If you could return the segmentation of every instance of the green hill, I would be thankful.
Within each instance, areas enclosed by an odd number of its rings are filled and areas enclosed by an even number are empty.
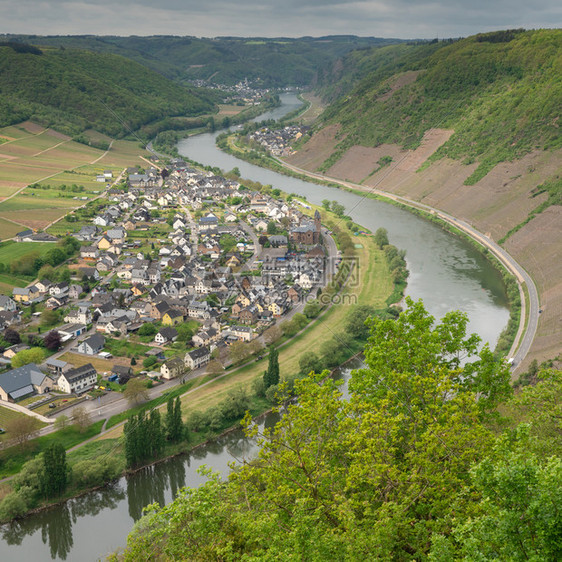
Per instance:
[[[558,119],[562,100],[562,30],[545,30],[531,31],[514,30],[482,34],[454,42],[400,45],[351,53],[329,73],[323,76],[322,94],[328,99],[340,96],[324,114],[324,124],[340,124],[346,139],[338,146],[338,155],[351,145],[376,146],[388,142],[411,148],[416,147],[426,130],[436,127],[452,129],[456,132],[433,157],[448,156],[468,163],[477,161],[481,164],[467,183],[474,182],[481,178],[498,162],[517,158],[534,149],[550,149],[562,146]],[[405,76],[410,76],[400,87],[396,87]]]
[[[291,38],[240,38],[230,37],[206,38],[167,36],[138,37],[98,36],[37,36],[13,35],[10,39],[42,46],[76,48],[102,53],[118,54],[136,61],[170,78],[178,80],[210,80],[218,84],[234,84],[246,79],[265,87],[304,86],[310,84],[316,79],[318,68],[329,68],[335,60],[351,50],[376,45],[394,44],[400,40],[369,37],[338,36]]]
[[[213,103],[205,92],[192,88],[186,88],[139,64],[120,56],[74,49],[28,48],[4,43],[0,48],[0,127],[31,119],[45,126],[49,126],[61,132],[74,135],[90,127],[114,137],[121,137],[147,123],[170,116],[180,115],[194,116],[213,110]]]

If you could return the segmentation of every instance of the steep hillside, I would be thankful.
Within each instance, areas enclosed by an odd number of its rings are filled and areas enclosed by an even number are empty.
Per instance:
[[[197,115],[213,109],[213,103],[195,89],[186,88],[141,65],[116,55],[96,53],[72,49],[43,49],[0,46],[0,127],[30,119],[68,134],[76,134],[87,128],[93,128],[115,137],[123,136],[149,122],[172,115]]]
[[[352,145],[377,146],[383,143],[396,143],[407,148],[417,147],[426,131],[432,128],[454,129],[454,133],[434,157],[447,156],[469,163],[477,161],[480,165],[467,181],[473,183],[482,177],[498,162],[518,158],[534,149],[562,147],[558,120],[562,97],[562,30],[542,30],[527,32],[499,32],[479,35],[450,44],[410,45],[373,50],[360,56],[353,54],[343,61],[343,67],[350,66],[341,79],[346,82],[357,72],[362,77],[350,93],[339,98],[325,114],[325,123],[339,123],[345,139],[339,146],[339,154]],[[409,70],[409,80],[400,81]]]
[[[246,78],[266,87],[303,86],[311,83],[315,80],[318,68],[329,68],[337,58],[354,49],[376,45],[385,45],[399,42],[399,40],[368,37],[342,36],[291,38],[240,38],[230,37],[206,38],[167,36],[138,37],[94,36],[29,36],[17,35],[9,38],[43,46],[77,48],[93,51],[118,54],[136,61],[171,78],[181,80],[202,79],[221,84],[234,84]]]
[[[531,274],[539,290],[542,310],[537,337],[523,370],[533,357],[540,361],[553,358],[562,353],[562,261],[556,258],[562,251],[562,137],[558,128],[562,104],[562,30],[540,30],[527,32],[513,31],[485,34],[454,42],[402,45],[351,53],[322,78],[322,93],[326,99],[341,94],[325,112],[315,134],[287,161],[302,168],[322,171],[328,176],[358,183],[366,192],[375,187],[442,209],[470,223],[504,246]]]

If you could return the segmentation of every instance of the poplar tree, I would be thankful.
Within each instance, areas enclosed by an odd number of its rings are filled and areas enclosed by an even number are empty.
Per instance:
[[[166,438],[170,441],[174,442],[180,440],[183,432],[183,424],[181,416],[181,402],[178,396],[174,402],[174,398],[170,398],[167,403],[166,426]]]
[[[279,363],[278,356],[279,354],[278,349],[272,346],[269,353],[268,367],[264,374],[263,380],[266,389],[271,386],[279,384],[280,377],[279,370]]]
[[[69,469],[66,460],[66,450],[62,444],[55,442],[46,449],[43,456],[43,473],[41,479],[41,486],[43,494],[48,498],[59,496],[63,493],[67,486]]]

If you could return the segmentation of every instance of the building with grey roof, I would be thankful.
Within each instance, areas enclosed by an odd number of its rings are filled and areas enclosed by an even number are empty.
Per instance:
[[[46,375],[42,372],[36,364],[32,363],[19,368],[0,374],[0,399],[5,401],[14,402],[18,400],[34,394],[42,394],[48,391],[54,386],[54,382]]]

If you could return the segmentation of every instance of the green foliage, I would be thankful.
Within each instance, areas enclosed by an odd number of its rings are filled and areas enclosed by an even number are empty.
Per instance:
[[[369,334],[369,327],[367,321],[369,318],[375,314],[375,308],[369,305],[355,305],[350,311],[347,316],[345,326],[345,332],[349,334],[355,339],[366,340]]]
[[[76,462],[72,467],[72,478],[75,485],[81,489],[100,486],[118,477],[121,472],[121,467],[118,459],[113,456],[106,455],[96,459],[87,459]]]
[[[126,463],[129,468],[141,465],[147,461],[158,458],[162,453],[164,446],[164,437],[159,410],[154,409],[146,417],[144,411],[130,417],[125,424],[124,429],[125,451]]]
[[[146,322],[139,328],[138,332],[139,336],[154,336],[158,331],[158,327],[153,324],[154,323]]]
[[[324,122],[341,124],[343,138],[334,155],[322,165],[325,170],[352,145],[377,146],[383,143],[397,143],[407,148],[415,148],[427,130],[433,127],[454,129],[455,133],[434,155],[434,159],[446,156],[469,163],[478,161],[479,166],[466,183],[473,184],[484,176],[499,162],[518,158],[536,148],[554,149],[560,147],[562,142],[557,125],[562,87],[555,69],[560,68],[562,31],[549,29],[515,33],[509,41],[489,41],[476,36],[450,43],[446,42],[400,45],[351,53],[344,60],[340,83],[331,75],[326,76],[325,96],[338,90],[346,92],[324,114]],[[416,72],[415,79],[388,95],[404,72]]]
[[[38,347],[34,347],[27,350],[23,350],[19,352],[12,358],[11,363],[13,368],[18,368],[27,364],[32,363],[40,364],[45,358],[45,353],[43,349]]]
[[[312,372],[318,373],[322,371],[322,362],[319,356],[314,352],[308,352],[303,354],[299,360],[299,364],[300,374],[304,375],[308,375]]]
[[[317,300],[313,300],[308,302],[303,309],[303,314],[309,319],[317,318],[323,308]]]
[[[562,462],[559,457],[541,458],[528,452],[529,438],[527,428],[523,426],[518,429],[513,438],[503,436],[499,438],[493,454],[481,462],[470,472],[476,491],[482,498],[477,514],[461,524],[458,520],[453,531],[454,541],[450,541],[449,550],[457,549],[455,560],[488,560],[495,559],[515,561],[534,560],[559,560],[562,556],[562,546],[560,542],[560,529],[562,525],[562,515],[559,508],[562,503]],[[435,553],[438,560],[439,550]]]
[[[61,443],[55,442],[46,449],[43,455],[43,469],[40,477],[42,494],[47,498],[58,497],[65,491],[68,483],[69,470],[66,459],[66,451]]]
[[[374,239],[375,242],[379,248],[379,249],[383,249],[383,247],[389,244],[388,235],[388,231],[385,229],[381,227],[375,232]]]
[[[279,353],[276,347],[271,346],[269,351],[268,362],[268,367],[264,374],[263,378],[264,384],[266,391],[270,386],[279,384],[280,377],[279,364]]]
[[[165,424],[166,426],[166,437],[169,441],[176,442],[182,438],[183,434],[183,423],[181,413],[181,401],[179,395],[176,399],[170,398],[167,403],[167,411]]]
[[[71,52],[80,49],[92,50],[101,54],[110,53],[127,57],[167,77],[181,80],[190,79],[206,79],[216,83],[233,85],[247,78],[258,85],[273,88],[294,85],[309,85],[316,77],[318,68],[327,68],[335,60],[348,51],[373,45],[395,44],[397,40],[368,37],[363,38],[346,35],[317,38],[313,37],[273,39],[264,38],[257,41],[251,39],[231,37],[205,38],[171,36],[131,37],[58,36],[40,37],[22,35],[17,40],[58,48],[62,46]],[[219,102],[219,97],[216,92],[209,90],[206,94]],[[49,53],[45,50],[44,58]]]
[[[146,123],[172,115],[195,115],[211,110],[213,106],[200,94],[174,83],[160,75],[132,61],[112,54],[96,53],[71,49],[45,51],[41,57],[31,54],[17,54],[7,47],[1,47],[0,68],[2,98],[0,102],[0,124],[7,125],[30,119],[72,135],[91,127],[112,136],[124,136]],[[125,120],[124,126],[116,115]],[[100,90],[105,94],[100,97]]]
[[[295,335],[307,325],[308,322],[307,317],[300,313],[296,313],[290,321],[284,321],[280,326],[284,336],[291,337]]]

